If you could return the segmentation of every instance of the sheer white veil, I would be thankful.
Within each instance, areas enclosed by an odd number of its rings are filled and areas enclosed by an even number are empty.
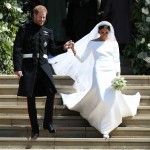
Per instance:
[[[66,53],[65,53],[49,59],[49,62],[52,66],[54,70],[57,75],[64,75],[69,76],[75,81],[74,86],[77,92],[78,91],[86,91],[90,88],[92,81],[92,77],[94,61],[92,53],[83,63],[78,62],[80,61],[73,55],[72,50],[69,49]],[[113,27],[109,22],[106,21],[102,21],[96,25],[89,34],[85,35],[85,36],[75,43],[75,49],[76,49],[78,54],[83,53],[86,49],[88,42],[99,37],[98,28],[99,26],[106,25],[110,26],[110,31],[108,37],[108,38],[112,40],[116,40]]]

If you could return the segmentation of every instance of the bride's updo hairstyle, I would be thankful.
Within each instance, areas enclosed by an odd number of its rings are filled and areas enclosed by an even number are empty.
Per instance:
[[[108,25],[100,25],[98,28],[98,30],[100,30],[104,28],[108,29],[110,32],[110,26]]]

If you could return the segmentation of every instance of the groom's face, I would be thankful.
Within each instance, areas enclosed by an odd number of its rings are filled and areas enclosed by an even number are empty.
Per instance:
[[[34,21],[37,25],[42,26],[43,26],[46,20],[46,12],[44,11],[42,11],[37,14],[34,13]]]

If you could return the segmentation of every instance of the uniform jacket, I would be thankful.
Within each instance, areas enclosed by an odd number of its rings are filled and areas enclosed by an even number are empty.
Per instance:
[[[13,55],[14,71],[22,71],[23,75],[20,79],[19,83],[18,96],[31,96],[33,93],[33,88],[35,84],[35,77],[38,65],[42,68],[47,75],[49,79],[49,83],[53,92],[57,92],[54,84],[53,75],[50,64],[48,63],[48,59],[43,57],[37,58],[36,57],[38,52],[42,57],[45,54],[57,55],[65,52],[63,48],[63,46],[56,46],[54,40],[53,34],[53,30],[51,30],[43,26],[38,26],[33,22],[31,23],[25,24],[20,26],[16,35],[15,42],[14,41]],[[35,96],[46,96],[46,94],[44,88],[43,88],[41,83],[39,82],[37,86],[37,91],[35,92]],[[34,58],[23,58],[23,54],[33,54]]]

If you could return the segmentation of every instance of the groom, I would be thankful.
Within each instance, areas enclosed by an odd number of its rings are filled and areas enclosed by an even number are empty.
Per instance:
[[[43,124],[43,128],[48,130],[51,133],[55,133],[56,131],[53,126],[53,112],[54,98],[57,91],[54,82],[52,71],[50,66],[48,62],[47,54],[56,55],[64,53],[68,50],[67,49],[71,47],[70,41],[66,42],[64,45],[58,46],[55,45],[53,34],[53,31],[43,26],[46,20],[47,10],[44,6],[38,4],[33,10],[33,22],[28,23],[20,26],[15,39],[13,51],[13,57],[14,69],[15,73],[20,79],[19,83],[18,96],[26,96],[27,98],[28,111],[32,130],[31,135],[32,138],[37,138],[39,135],[39,127],[37,119],[37,113],[35,99],[36,96],[47,96],[45,106],[45,112]]]

